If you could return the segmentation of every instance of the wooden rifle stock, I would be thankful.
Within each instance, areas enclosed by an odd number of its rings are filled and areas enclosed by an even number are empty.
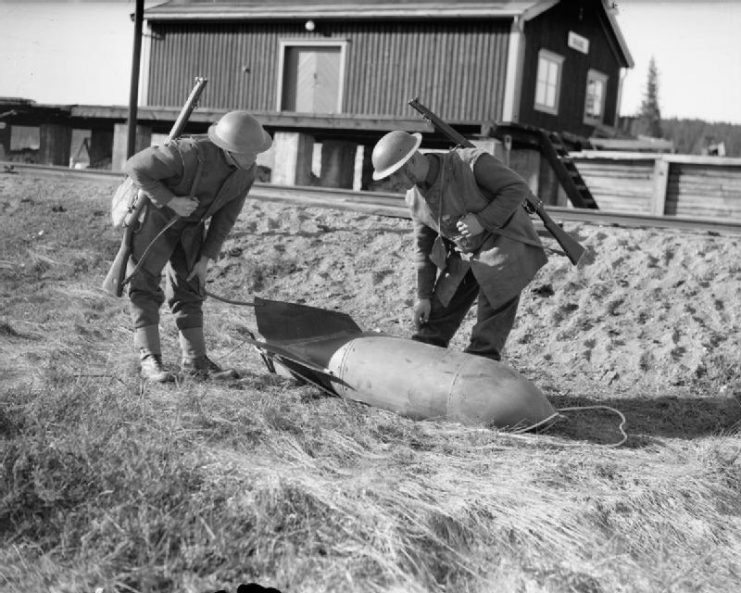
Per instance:
[[[131,253],[133,237],[139,217],[148,200],[145,198],[138,198],[135,203],[124,224],[124,231],[121,243],[115,258],[101,286],[106,292],[112,296],[120,297],[123,295],[124,283],[129,258]]]
[[[540,199],[529,193],[526,196],[527,207],[536,213],[543,223],[546,229],[555,239],[571,262],[576,266],[586,249],[560,227],[549,215]],[[463,147],[474,148],[473,144],[458,132],[423,105],[416,98],[409,101],[409,105],[417,111],[439,131],[455,144]]]
[[[127,267],[132,247],[133,237],[139,221],[140,215],[149,201],[140,191],[124,223],[124,232],[119,249],[106,277],[101,286],[103,290],[112,296],[121,297],[124,289]],[[180,136],[202,93],[207,82],[207,78],[197,77],[193,88],[177,119],[168,135],[168,140],[172,140]]]

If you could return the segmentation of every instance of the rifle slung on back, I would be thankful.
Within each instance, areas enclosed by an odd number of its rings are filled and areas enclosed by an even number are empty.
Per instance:
[[[112,296],[121,297],[124,289],[127,268],[132,248],[133,237],[138,225],[140,214],[151,201],[139,191],[123,223],[123,237],[115,258],[101,286],[103,290]],[[168,140],[173,140],[180,136],[202,93],[207,82],[206,78],[198,77],[190,94],[168,136]]]
[[[547,231],[553,236],[571,262],[576,265],[586,251],[584,247],[556,223],[547,212],[542,201],[528,192],[525,198],[526,203],[522,205],[538,215]],[[409,101],[409,105],[417,111],[441,133],[457,146],[469,148],[475,148],[474,144],[468,140],[421,103],[416,98]]]

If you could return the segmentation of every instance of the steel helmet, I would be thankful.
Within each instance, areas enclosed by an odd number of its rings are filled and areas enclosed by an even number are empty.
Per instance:
[[[374,169],[372,176],[373,180],[379,180],[389,176],[398,170],[410,159],[420,146],[422,139],[421,134],[417,133],[412,134],[402,131],[392,131],[383,136],[374,147],[371,158]]]
[[[211,125],[208,130],[208,137],[215,145],[227,151],[239,154],[260,153],[269,149],[272,144],[272,139],[259,122],[248,111],[231,111],[222,116],[219,121]]]

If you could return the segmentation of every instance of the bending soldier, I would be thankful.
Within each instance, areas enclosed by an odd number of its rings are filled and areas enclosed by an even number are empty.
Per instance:
[[[411,210],[416,248],[417,298],[414,310],[415,333],[413,339],[446,348],[474,302],[478,297],[477,316],[466,352],[499,361],[508,335],[514,324],[521,292],[548,259],[530,218],[522,205],[529,188],[522,178],[489,153],[475,148],[456,148],[445,154],[420,153],[421,135],[394,130],[379,139],[372,153],[373,179],[390,179],[407,190],[406,201]]]
[[[253,116],[243,110],[226,113],[217,123],[210,126],[206,135],[181,138],[142,150],[125,162],[124,171],[151,201],[140,228],[134,236],[129,268],[133,269],[144,253],[149,248],[138,273],[131,279],[128,291],[131,315],[135,330],[135,344],[139,350],[142,377],[150,381],[165,382],[175,379],[163,366],[159,331],[160,309],[165,299],[176,321],[182,353],[181,370],[185,373],[200,378],[237,376],[233,370],[224,370],[207,356],[203,325],[202,305],[206,295],[205,285],[208,262],[217,258],[223,243],[235,223],[256,176],[256,156],[271,147],[272,139]],[[160,288],[161,274],[166,265],[165,292]],[[161,237],[155,238],[177,215],[177,220]],[[210,218],[207,230],[205,221]]]

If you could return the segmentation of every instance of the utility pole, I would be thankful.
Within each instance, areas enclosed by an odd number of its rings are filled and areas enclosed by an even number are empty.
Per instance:
[[[132,156],[135,152],[136,140],[138,96],[139,90],[140,60],[141,52],[144,0],[136,0],[134,19],[135,24],[130,88],[129,107],[127,126],[127,158]]]

